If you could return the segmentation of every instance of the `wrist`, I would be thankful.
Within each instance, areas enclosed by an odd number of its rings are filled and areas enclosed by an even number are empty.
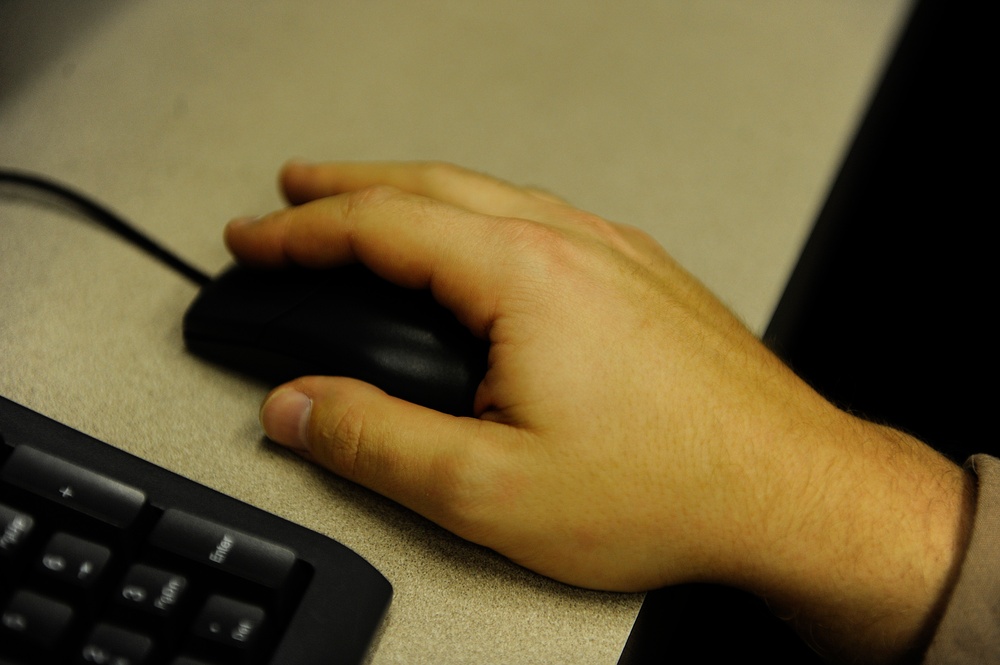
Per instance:
[[[737,574],[737,584],[761,596],[783,617],[790,620],[817,650],[835,657],[863,654],[867,660],[891,662],[921,648],[938,615],[940,602],[952,584],[965,547],[972,508],[972,481],[961,469],[925,445],[905,434],[837,412],[800,441],[799,453],[768,482],[769,494],[761,504],[775,507],[763,515],[754,532],[762,545]]]

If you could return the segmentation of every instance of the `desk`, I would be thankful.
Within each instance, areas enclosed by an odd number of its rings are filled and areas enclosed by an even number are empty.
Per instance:
[[[645,228],[759,331],[766,323],[907,7],[903,0],[766,2],[599,3],[584,10],[571,1],[487,3],[146,1],[56,2],[7,1],[0,8],[0,162],[67,181],[106,202],[197,265],[214,272],[228,262],[219,235],[226,219],[280,206],[273,184],[276,167],[289,156],[347,159],[443,159],[547,188],[598,214]],[[192,285],[90,224],[20,197],[3,196],[0,242],[0,359],[0,394],[158,464],[340,540],[366,557],[391,580],[397,593],[371,662],[616,662],[642,596],[584,591],[548,581],[463,541],[376,495],[312,468],[262,440],[255,411],[267,388],[190,358],[182,349],[179,318],[196,292]]]

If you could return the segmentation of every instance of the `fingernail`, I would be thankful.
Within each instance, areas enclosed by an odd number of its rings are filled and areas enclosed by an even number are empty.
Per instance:
[[[290,448],[303,451],[308,449],[307,432],[312,406],[312,400],[294,388],[280,388],[269,396],[261,408],[260,415],[260,422],[267,436],[274,441]]]

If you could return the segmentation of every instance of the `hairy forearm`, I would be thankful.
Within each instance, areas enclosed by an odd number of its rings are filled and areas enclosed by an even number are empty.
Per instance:
[[[826,429],[824,439],[801,450],[805,462],[787,467],[800,478],[786,480],[785,489],[800,496],[785,496],[788,505],[800,508],[782,527],[786,531],[775,538],[767,559],[744,584],[765,598],[782,618],[788,619],[813,647],[832,660],[847,662],[907,662],[918,658],[937,623],[943,603],[956,576],[967,541],[974,503],[972,479],[960,468],[920,442],[905,434],[844,415],[839,429]]]

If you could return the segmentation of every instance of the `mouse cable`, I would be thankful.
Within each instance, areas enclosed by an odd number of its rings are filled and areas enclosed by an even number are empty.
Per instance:
[[[28,172],[0,169],[0,184],[8,183],[40,191],[54,196],[60,201],[135,245],[150,255],[169,266],[197,285],[201,286],[211,281],[209,276],[191,265],[140,231],[127,221],[106,207],[68,186]]]

